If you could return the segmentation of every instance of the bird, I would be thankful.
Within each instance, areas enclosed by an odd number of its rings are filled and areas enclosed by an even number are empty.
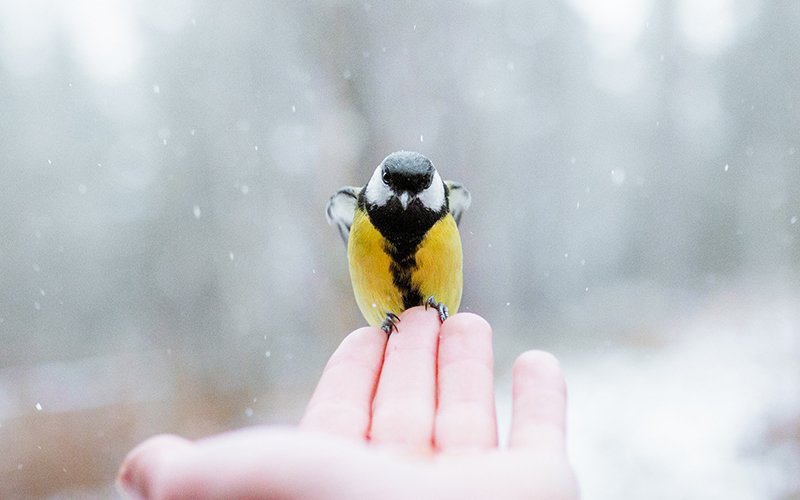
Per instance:
[[[409,151],[399,151],[390,154],[378,165],[364,187],[345,186],[339,189],[330,199],[326,207],[327,222],[338,229],[347,249],[350,276],[356,301],[364,317],[371,326],[379,326],[389,335],[396,329],[400,314],[406,309],[420,305],[437,309],[441,323],[459,310],[462,293],[462,248],[458,225],[462,215],[471,204],[471,194],[461,183],[443,180],[431,161],[421,154]]]

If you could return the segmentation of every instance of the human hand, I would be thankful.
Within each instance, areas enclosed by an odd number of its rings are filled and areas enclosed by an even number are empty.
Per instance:
[[[513,415],[508,450],[498,450],[493,388],[493,360],[490,326],[479,316],[461,313],[453,316],[440,326],[436,312],[419,307],[404,312],[398,325],[398,332],[388,337],[380,328],[369,327],[356,330],[345,339],[328,362],[299,427],[251,427],[192,442],[175,436],[155,436],[131,450],[121,468],[118,486],[130,498],[174,500],[255,499],[577,499],[577,486],[565,450],[565,415],[566,389],[558,361],[550,354],[531,350],[518,357],[513,370]]]

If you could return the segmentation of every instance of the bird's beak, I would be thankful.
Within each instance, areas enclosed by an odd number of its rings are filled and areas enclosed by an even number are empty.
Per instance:
[[[406,209],[409,203],[410,198],[410,194],[408,192],[404,192],[398,196],[399,200],[404,210]]]

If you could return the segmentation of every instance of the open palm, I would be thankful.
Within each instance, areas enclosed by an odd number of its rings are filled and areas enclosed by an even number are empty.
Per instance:
[[[566,389],[558,362],[551,354],[529,350],[516,360],[513,376],[513,416],[508,450],[499,450],[494,402],[493,358],[490,325],[473,314],[456,314],[440,325],[436,312],[418,307],[403,313],[398,332],[388,337],[379,327],[360,328],[349,335],[330,358],[299,427],[251,427],[192,442],[173,436],[157,436],[139,445],[128,456],[120,472],[119,487],[126,495],[150,499],[544,499],[577,499],[576,484],[565,451],[565,415]]]

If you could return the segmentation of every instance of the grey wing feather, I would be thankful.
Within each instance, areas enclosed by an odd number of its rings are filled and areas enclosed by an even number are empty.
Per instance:
[[[449,199],[448,197],[450,211],[452,214],[457,224],[458,224],[463,213],[465,211],[469,208],[471,201],[471,194],[462,184],[454,181],[444,181],[449,190]]]
[[[337,227],[346,246],[349,238],[349,231],[354,219],[358,196],[361,189],[360,187],[345,186],[337,191],[330,199],[326,207],[326,217],[329,225]]]

